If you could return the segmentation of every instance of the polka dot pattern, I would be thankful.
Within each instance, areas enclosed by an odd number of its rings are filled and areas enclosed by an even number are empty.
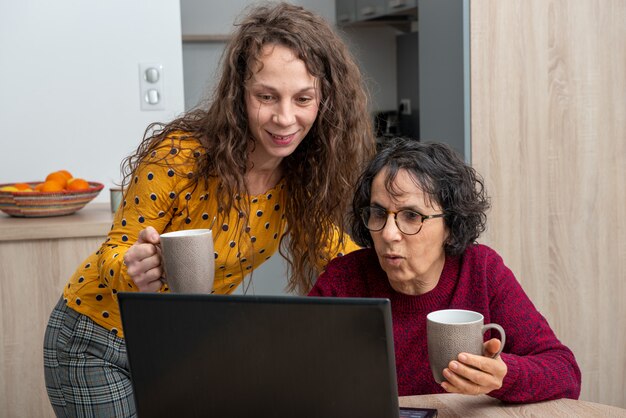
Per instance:
[[[104,244],[88,258],[76,271],[64,289],[64,297],[70,307],[88,316],[98,324],[123,337],[116,295],[121,291],[134,291],[138,290],[123,265],[124,254],[137,239],[140,231],[150,225],[160,232],[197,228],[209,228],[217,216],[217,222],[214,226],[214,255],[206,255],[214,258],[216,267],[213,293],[224,294],[233,292],[244,278],[248,274],[276,252],[286,227],[284,212],[286,194],[283,181],[265,193],[254,196],[237,196],[239,200],[248,199],[250,213],[249,217],[234,208],[223,218],[224,210],[212,198],[217,193],[217,181],[211,178],[207,184],[201,181],[194,188],[188,179],[194,176],[194,154],[198,154],[199,143],[190,139],[167,139],[149,155],[151,163],[140,165],[128,187],[126,203],[116,214],[110,231]],[[164,284],[160,291],[170,291]],[[246,233],[241,234],[242,227]]]

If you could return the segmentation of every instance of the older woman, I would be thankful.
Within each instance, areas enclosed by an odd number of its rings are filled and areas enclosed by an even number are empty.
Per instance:
[[[448,392],[470,394],[487,394],[507,402],[532,402],[564,397],[577,398],[580,392],[581,374],[572,352],[558,340],[546,320],[536,309],[500,256],[491,248],[474,242],[484,230],[489,203],[480,176],[445,145],[397,138],[391,141],[369,164],[359,179],[352,206],[352,228],[355,241],[366,248],[333,260],[319,278],[309,295],[318,296],[389,298],[391,302],[399,395],[409,395]],[[484,344],[484,357],[462,353],[444,369],[445,382],[436,384],[429,367],[426,337],[426,314],[446,308],[467,309],[483,313],[486,323],[494,322],[503,326],[507,334],[506,344],[501,355],[494,359],[488,357],[498,351],[501,342],[493,337]]]

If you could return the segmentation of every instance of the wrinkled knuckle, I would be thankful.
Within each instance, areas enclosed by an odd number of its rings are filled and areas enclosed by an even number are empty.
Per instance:
[[[507,363],[502,362],[502,365],[500,369],[500,375],[504,377],[508,372],[508,368],[506,364]]]
[[[136,276],[138,273],[138,267],[134,264],[129,264],[131,265],[127,265],[127,273],[132,277]]]

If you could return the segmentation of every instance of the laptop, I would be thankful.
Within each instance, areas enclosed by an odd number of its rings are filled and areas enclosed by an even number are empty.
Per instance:
[[[389,299],[300,297],[290,296],[236,296],[136,293],[118,293],[136,406],[139,418],[164,417],[310,417],[320,418],[347,417],[372,418],[409,416],[423,418],[436,416],[436,410],[403,408],[402,415],[398,403],[390,304]]]

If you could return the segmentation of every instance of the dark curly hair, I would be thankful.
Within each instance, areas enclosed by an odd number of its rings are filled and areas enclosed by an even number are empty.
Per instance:
[[[445,215],[445,224],[449,231],[449,235],[444,245],[445,252],[449,255],[461,255],[469,245],[474,242],[485,229],[486,223],[486,212],[490,206],[489,199],[486,194],[482,177],[471,167],[463,162],[453,149],[443,143],[421,142],[406,138],[393,138],[388,140],[379,152],[367,166],[357,182],[350,215],[353,239],[361,246],[373,247],[373,242],[370,231],[364,226],[359,213],[360,209],[370,205],[372,181],[377,174],[386,169],[385,187],[392,196],[398,194],[393,188],[394,179],[400,170],[407,170],[426,196],[441,207]]]

